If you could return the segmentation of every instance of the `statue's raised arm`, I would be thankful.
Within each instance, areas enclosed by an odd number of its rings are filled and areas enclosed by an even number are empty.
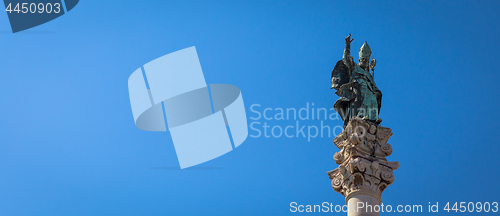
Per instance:
[[[351,39],[351,34],[349,34],[345,39],[345,47],[343,57],[343,59],[342,59],[345,65],[350,68],[353,66],[353,62],[354,63],[350,53],[350,46],[351,42],[355,39]]]

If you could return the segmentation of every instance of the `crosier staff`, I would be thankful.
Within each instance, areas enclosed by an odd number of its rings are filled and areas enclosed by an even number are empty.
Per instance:
[[[373,56],[373,58],[370,63],[370,68],[372,71],[372,75],[374,79],[374,69],[376,65],[376,60]]]

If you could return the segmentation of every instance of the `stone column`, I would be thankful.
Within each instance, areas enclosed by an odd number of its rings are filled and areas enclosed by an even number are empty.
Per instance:
[[[335,138],[333,142],[340,150],[332,156],[339,167],[327,173],[332,180],[331,182],[333,189],[343,195],[349,208],[348,216],[378,216],[380,211],[381,197],[383,192],[394,180],[394,175],[393,171],[399,167],[399,162],[388,162],[385,157],[389,156],[392,152],[392,147],[387,142],[392,134],[391,129],[377,125],[356,117],[350,120],[344,131]]]

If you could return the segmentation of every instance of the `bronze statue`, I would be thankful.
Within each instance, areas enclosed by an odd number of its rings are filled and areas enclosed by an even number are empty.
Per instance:
[[[340,115],[344,123],[344,127],[346,126],[350,119],[356,116],[368,121],[378,124],[382,121],[378,116],[380,112],[382,95],[381,91],[377,87],[374,80],[374,69],[376,62],[375,58],[369,63],[371,54],[371,50],[366,41],[359,50],[359,60],[358,64],[355,63],[352,56],[350,56],[350,44],[353,40],[350,33],[349,36],[345,38],[346,43],[342,61],[338,61],[332,72],[331,84],[331,88],[336,89],[336,93],[340,98],[334,103],[334,108]],[[370,68],[373,72],[373,74],[370,73]]]

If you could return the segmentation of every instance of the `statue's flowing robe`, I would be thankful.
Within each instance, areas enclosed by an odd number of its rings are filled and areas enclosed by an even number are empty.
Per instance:
[[[345,126],[351,118],[355,116],[376,122],[379,118],[378,115],[380,111],[382,94],[375,84],[373,77],[369,72],[363,69],[352,60],[351,56],[349,59],[345,59],[338,61],[332,73],[332,88],[337,89],[336,94],[340,97],[334,105],[334,109],[340,114]]]

